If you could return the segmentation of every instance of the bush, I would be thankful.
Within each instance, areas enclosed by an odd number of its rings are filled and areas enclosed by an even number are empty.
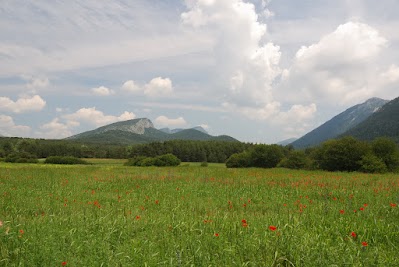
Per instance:
[[[86,161],[75,157],[69,156],[51,156],[47,158],[46,157],[45,163],[48,164],[63,164],[68,165],[85,164],[89,164]]]
[[[244,168],[251,167],[252,163],[250,154],[247,152],[243,152],[241,153],[237,153],[232,155],[227,159],[226,163],[226,167],[229,168]]]
[[[127,166],[140,166],[140,162],[148,157],[142,156],[136,156],[136,157],[129,159],[128,160],[124,165]]]
[[[399,150],[397,144],[392,140],[387,138],[381,137],[383,138],[378,138],[373,141],[372,144],[372,150],[375,156],[381,160],[386,165],[387,171],[394,171],[398,170],[399,164]]]
[[[283,149],[281,146],[275,145],[255,145],[250,151],[250,155],[253,167],[269,168],[273,168],[276,167],[279,162],[281,161],[284,156]]]
[[[156,166],[160,167],[169,166],[176,166],[180,165],[181,161],[177,157],[172,154],[166,154],[160,156],[154,157],[150,157],[138,156],[128,160],[129,161],[124,164],[126,166],[143,166],[141,167]]]
[[[356,171],[360,170],[361,166],[361,161],[363,157],[370,152],[370,146],[366,143],[362,141],[357,140],[352,137],[345,137],[340,139],[334,140],[329,140],[325,142],[316,150],[314,154],[315,160],[320,168],[324,170],[331,171]]]
[[[9,154],[4,160],[5,162],[14,163],[38,163],[37,157],[33,155],[26,152],[16,152]]]
[[[280,167],[292,169],[307,169],[311,168],[311,163],[310,159],[306,156],[305,152],[301,151],[293,151],[277,165]]]
[[[199,165],[202,167],[208,167],[208,162],[203,162]]]
[[[360,162],[361,166],[360,171],[368,173],[385,173],[389,170],[383,160],[373,154],[370,153],[362,157],[361,161]]]

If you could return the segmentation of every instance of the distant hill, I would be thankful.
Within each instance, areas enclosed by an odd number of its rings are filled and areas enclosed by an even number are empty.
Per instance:
[[[184,130],[187,130],[185,129],[179,128],[175,129],[163,128],[162,129],[158,129],[161,131],[165,133],[172,134],[180,132]],[[204,128],[200,126],[197,126],[189,129],[192,129],[208,134],[208,133]]]
[[[374,113],[361,123],[345,132],[342,136],[350,135],[356,138],[363,140],[372,140],[378,137],[387,137],[392,138],[395,142],[399,143],[399,97],[398,97],[381,107],[378,111]]]
[[[304,148],[308,147],[315,146],[329,139],[335,138],[353,128],[368,118],[374,113],[378,111],[382,106],[389,102],[389,101],[378,98],[372,98],[361,104],[356,105],[348,109],[334,117],[330,120],[292,143],[291,144],[296,148]]]
[[[285,146],[290,144],[297,140],[297,138],[292,138],[284,140],[283,140],[277,143],[277,145]]]
[[[151,121],[145,117],[140,119],[137,119],[119,122],[100,127],[94,130],[85,132],[66,138],[68,140],[89,143],[114,144],[143,144],[157,141],[178,140],[185,140],[208,141],[214,140],[221,141],[239,141],[231,137],[223,135],[221,136],[212,136],[204,132],[205,130],[201,131],[198,127],[190,129],[178,129],[178,131],[166,130],[166,128],[160,130],[156,129]]]

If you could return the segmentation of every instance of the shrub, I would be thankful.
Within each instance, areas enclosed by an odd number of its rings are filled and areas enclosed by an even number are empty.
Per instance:
[[[251,160],[251,166],[255,167],[266,168],[272,168],[276,167],[278,163],[282,160],[284,156],[283,149],[281,146],[275,145],[256,145],[249,151]]]
[[[357,140],[352,137],[345,137],[340,139],[334,140],[329,140],[325,142],[316,150],[314,154],[315,160],[320,168],[324,170],[331,171],[356,171],[360,170],[361,166],[360,162],[363,156],[370,153],[370,148],[368,144],[362,141]]]
[[[311,168],[311,163],[310,159],[306,156],[305,152],[301,151],[293,151],[277,165],[280,167],[292,169],[307,169]]]
[[[14,163],[38,163],[37,157],[33,155],[26,152],[16,152],[9,154],[4,160],[5,162]]]
[[[237,153],[232,155],[227,159],[226,163],[226,167],[229,168],[246,168],[251,166],[252,165],[251,158],[250,154],[247,152],[243,152],[241,153]]]
[[[203,162],[199,165],[202,167],[208,167],[208,162]]]
[[[84,164],[88,164],[86,161],[75,157],[69,156],[51,156],[47,158],[46,157],[45,163],[48,164],[62,164],[69,165]]]
[[[360,171],[368,173],[385,173],[389,170],[383,160],[373,154],[370,153],[364,156],[363,156],[360,162],[361,166]]]
[[[382,137],[383,138],[378,138],[373,141],[372,144],[372,150],[374,154],[377,158],[381,159],[383,163],[385,163],[388,172],[389,171],[395,171],[398,169],[399,165],[399,150],[397,144],[392,140],[391,139]]]
[[[150,157],[138,156],[128,160],[129,161],[124,164],[126,166],[140,166],[144,167],[151,166],[156,166],[160,167],[167,166],[176,166],[180,165],[181,161],[177,157],[172,154],[166,154],[160,156],[154,157]]]
[[[181,162],[177,157],[172,154],[164,154],[166,155],[162,155],[155,158],[155,166],[179,166]]]
[[[140,162],[148,157],[142,156],[136,156],[136,157],[129,159],[128,160],[124,165],[127,166],[140,166]]]

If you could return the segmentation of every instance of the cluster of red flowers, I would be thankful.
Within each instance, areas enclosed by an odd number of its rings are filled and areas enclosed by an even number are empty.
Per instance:
[[[355,239],[357,238],[357,235],[353,230],[350,235]],[[367,247],[368,245],[368,243],[364,241],[362,242],[361,243],[363,247]]]
[[[248,224],[246,220],[244,219],[240,222],[242,223],[242,227],[248,227]]]

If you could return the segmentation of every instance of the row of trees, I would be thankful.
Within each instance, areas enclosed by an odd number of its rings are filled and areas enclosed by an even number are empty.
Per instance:
[[[290,147],[283,147],[275,145],[256,145],[243,152],[232,155],[226,162],[226,166],[231,168],[252,167],[260,167],[265,168],[282,167],[294,169],[318,169],[330,171],[358,171],[372,173],[394,172],[399,171],[399,149],[397,145],[393,140],[386,138],[380,138],[376,139],[372,142],[361,141],[351,137],[343,137],[345,138],[331,140],[324,142],[320,146],[303,151],[299,150],[294,150]]]
[[[7,158],[15,160],[19,158],[27,158],[32,159],[43,158],[47,158],[51,156],[71,156],[79,158],[132,158],[137,156],[154,157],[167,154],[173,154],[182,161],[187,162],[207,162],[224,163],[232,154],[241,152],[253,145],[239,142],[213,141],[199,141],[177,140],[127,146],[121,145],[111,145],[87,144],[66,140],[53,140],[35,139],[13,138],[0,138],[0,158]]]

